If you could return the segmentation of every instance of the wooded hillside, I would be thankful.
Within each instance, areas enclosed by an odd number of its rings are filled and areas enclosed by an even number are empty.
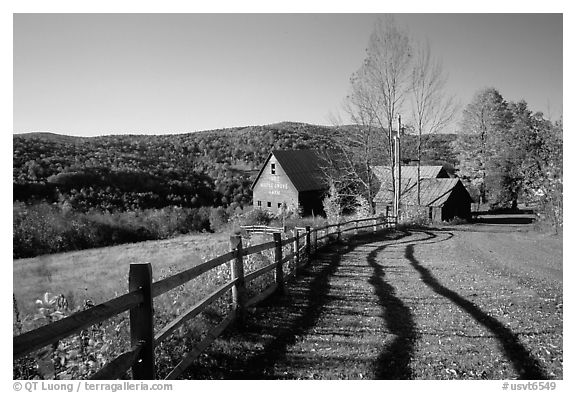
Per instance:
[[[108,211],[121,211],[169,206],[192,207],[208,206],[241,207],[251,204],[250,186],[260,166],[272,149],[329,149],[334,147],[330,127],[296,123],[280,123],[275,125],[242,127],[182,134],[156,136],[134,135],[116,135],[90,138],[70,137],[47,133],[34,133],[14,136],[13,176],[15,201],[29,202],[41,200],[69,204],[74,210],[87,211],[92,208]],[[428,163],[440,163],[457,164],[456,154],[450,146],[456,135],[431,135],[423,154]],[[415,149],[415,137],[409,135],[404,138],[404,158],[413,158]]]

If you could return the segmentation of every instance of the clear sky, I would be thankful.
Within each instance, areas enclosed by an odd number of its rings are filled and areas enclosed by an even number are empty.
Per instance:
[[[362,63],[365,48],[377,14],[15,14],[13,47],[14,133],[41,131],[87,136],[124,133],[161,134],[289,121],[330,125],[330,114],[337,112],[347,92],[350,76]],[[477,90],[488,86],[497,88],[508,101],[525,99],[532,110],[539,110],[557,120],[562,113],[562,14],[396,14],[397,23],[406,27],[415,39],[428,39],[435,55],[441,58],[449,77],[448,90],[465,106]]]

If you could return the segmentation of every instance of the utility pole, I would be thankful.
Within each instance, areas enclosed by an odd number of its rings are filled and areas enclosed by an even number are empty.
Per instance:
[[[401,131],[401,117],[402,116],[398,115],[398,129],[397,134],[394,138],[394,152],[395,170],[396,172],[394,178],[395,183],[394,196],[394,213],[397,220],[399,217],[401,201],[401,153],[400,149],[401,147],[400,143]]]

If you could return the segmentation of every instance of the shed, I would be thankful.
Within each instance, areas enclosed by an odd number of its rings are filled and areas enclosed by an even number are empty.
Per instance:
[[[430,170],[421,171],[420,188],[420,204],[417,203],[417,177],[410,175],[417,172],[410,167],[402,167],[401,196],[401,205],[426,208],[428,216],[432,221],[447,221],[456,217],[469,219],[471,215],[470,207],[472,200],[467,190],[458,178],[436,177],[424,178],[423,173],[431,175],[443,175],[442,171]],[[393,199],[390,172],[384,167],[373,167],[374,172],[380,181],[380,188],[374,200],[377,212],[384,212],[391,206]]]
[[[254,207],[277,211],[285,203],[287,207],[294,209],[301,208],[305,215],[314,214],[323,214],[323,207],[322,202],[324,195],[328,188],[322,169],[324,160],[319,152],[312,150],[274,150],[269,155],[254,181],[252,186]]]

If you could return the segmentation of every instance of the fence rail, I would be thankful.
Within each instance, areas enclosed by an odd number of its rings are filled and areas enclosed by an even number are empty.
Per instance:
[[[286,233],[285,229],[260,226],[242,227],[248,231],[273,234],[274,241],[243,248],[241,236],[230,236],[231,251],[201,264],[156,282],[152,283],[151,264],[131,264],[129,274],[129,292],[123,295],[60,320],[13,338],[13,360],[18,359],[89,327],[111,318],[126,311],[130,311],[130,326],[131,348],[108,363],[93,375],[90,379],[118,379],[131,368],[133,379],[155,379],[154,358],[154,348],[168,337],[185,322],[197,316],[210,305],[232,290],[232,311],[197,344],[168,375],[165,379],[174,379],[181,375],[198,356],[233,322],[243,323],[246,308],[251,307],[277,291],[283,291],[285,281],[295,276],[298,268],[309,262],[312,255],[321,247],[333,240],[338,241],[343,233],[370,228],[374,231],[395,225],[396,217],[382,216],[332,224],[317,228],[299,227],[294,229],[292,236],[283,240],[281,233]],[[231,280],[222,285],[154,334],[153,321],[153,299],[227,262],[230,262]],[[247,274],[244,273],[244,257],[274,249],[274,262]],[[261,292],[250,299],[246,298],[246,283],[272,271],[276,272],[274,282]],[[291,251],[283,256],[283,246],[291,246]],[[288,263],[289,272],[285,275],[283,268]]]

